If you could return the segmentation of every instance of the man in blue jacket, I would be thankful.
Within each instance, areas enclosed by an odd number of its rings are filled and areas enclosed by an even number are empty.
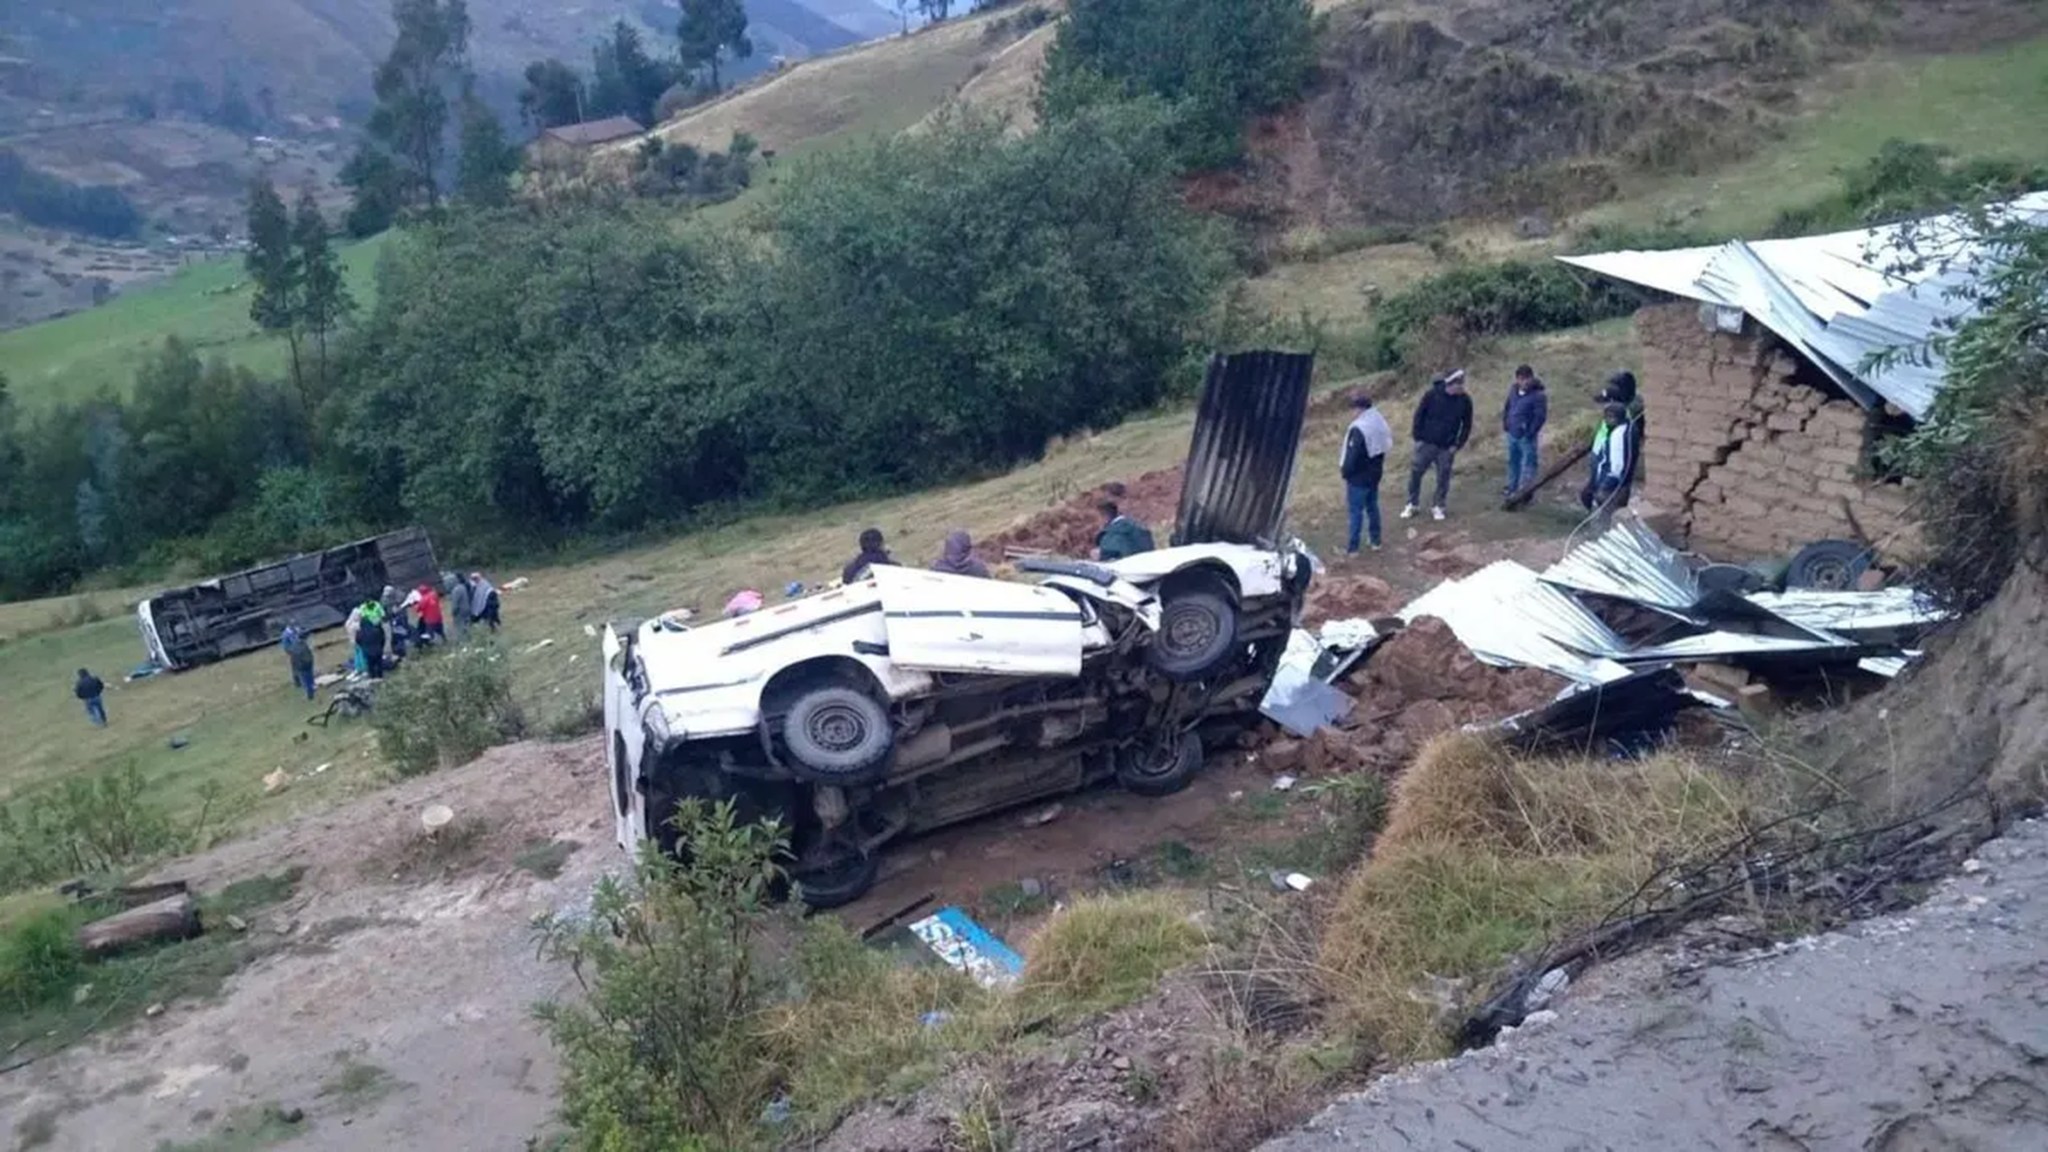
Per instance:
[[[1540,437],[1547,420],[1547,396],[1544,384],[1528,364],[1518,367],[1504,406],[1502,424],[1507,443],[1508,469],[1504,495],[1512,496],[1535,482],[1539,471]]]

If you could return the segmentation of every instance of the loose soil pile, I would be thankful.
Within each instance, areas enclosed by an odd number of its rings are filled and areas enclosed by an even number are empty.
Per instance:
[[[980,551],[994,562],[1002,560],[1007,549],[1037,551],[1065,557],[1090,558],[1104,522],[1096,507],[1105,500],[1117,502],[1122,513],[1148,526],[1162,547],[1170,536],[1178,508],[1183,480],[1181,467],[1147,473],[1131,481],[1109,483],[1023,519],[981,543]]]
[[[1269,746],[1260,759],[1269,772],[1300,772],[1312,775],[1368,770],[1389,773],[1399,770],[1433,736],[1471,724],[1487,723],[1549,704],[1566,685],[1560,677],[1533,669],[1499,669],[1478,662],[1442,621],[1425,617],[1380,645],[1358,671],[1338,686],[1358,702],[1345,728],[1324,730],[1305,741],[1282,739]]]

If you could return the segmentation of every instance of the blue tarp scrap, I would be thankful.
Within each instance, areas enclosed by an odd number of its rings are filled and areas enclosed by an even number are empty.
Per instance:
[[[910,926],[910,931],[946,963],[968,974],[984,987],[995,988],[1012,984],[1022,975],[1024,964],[1021,957],[957,907],[948,906]]]

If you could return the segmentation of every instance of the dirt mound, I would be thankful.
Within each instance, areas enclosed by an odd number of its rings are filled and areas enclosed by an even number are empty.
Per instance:
[[[1558,676],[1532,669],[1499,669],[1478,662],[1442,621],[1425,617],[1380,645],[1361,668],[1338,687],[1359,701],[1344,728],[1323,730],[1308,740],[1281,739],[1268,746],[1259,759],[1269,773],[1296,772],[1311,775],[1367,770],[1391,773],[1401,769],[1429,739],[1469,724],[1487,723],[1549,704],[1566,685]]]
[[[1373,619],[1392,615],[1404,599],[1387,581],[1373,575],[1332,570],[1317,578],[1311,585],[1304,608],[1304,622],[1312,629],[1334,620]]]
[[[1080,558],[1091,557],[1104,522],[1096,507],[1105,500],[1116,502],[1124,514],[1148,526],[1162,547],[1167,543],[1176,516],[1183,482],[1181,467],[1146,473],[1133,480],[1107,483],[1019,521],[981,543],[980,552],[994,560],[1001,560],[1008,549],[1028,550]]]

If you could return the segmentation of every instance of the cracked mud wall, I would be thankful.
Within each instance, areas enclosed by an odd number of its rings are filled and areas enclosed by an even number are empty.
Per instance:
[[[1789,554],[1808,543],[1823,538],[1869,539],[1887,555],[1910,554],[1920,542],[1907,508],[1912,493],[1906,484],[1874,482],[1865,475],[1872,431],[1870,416],[1771,336],[1752,327],[1740,335],[1708,330],[1693,302],[1647,307],[1635,319],[1642,352],[1641,388],[1647,407],[1644,498],[1653,507],[1674,517],[1676,538],[1721,560]]]

